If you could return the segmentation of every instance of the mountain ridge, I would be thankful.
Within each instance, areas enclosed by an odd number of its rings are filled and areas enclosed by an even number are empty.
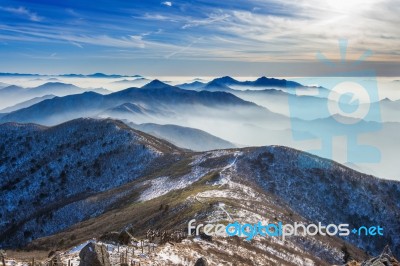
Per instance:
[[[129,102],[134,103],[144,103],[146,109],[165,107],[174,109],[178,108],[178,104],[183,106],[196,105],[202,106],[206,108],[239,107],[244,107],[267,112],[267,109],[241,99],[231,94],[224,92],[211,92],[203,91],[199,92],[184,90],[178,88],[158,81],[155,81],[142,88],[130,88],[106,95],[102,95],[94,92],[87,92],[62,97],[58,97],[40,102],[29,107],[6,114],[0,120],[0,122],[14,121],[17,122],[35,122],[43,124],[55,124],[83,116],[91,116],[99,114],[110,108]]]
[[[169,143],[130,128],[122,122],[109,119],[97,120],[87,118],[74,120],[54,127],[47,127],[31,124],[23,125],[15,123],[0,124],[1,150],[0,157],[5,167],[0,168],[0,175],[5,182],[2,188],[2,215],[8,222],[1,224],[0,237],[3,243],[20,243],[24,245],[34,240],[34,246],[49,247],[61,238],[70,239],[64,243],[70,245],[110,230],[119,230],[128,224],[141,225],[145,228],[162,220],[155,220],[161,213],[150,214],[158,209],[160,201],[171,206],[165,214],[171,219],[164,226],[182,226],[191,218],[201,219],[204,214],[215,210],[198,206],[189,197],[200,197],[214,202],[223,201],[241,219],[259,217],[255,214],[244,215],[245,210],[239,201],[232,201],[232,196],[250,200],[255,204],[252,213],[260,208],[269,214],[285,221],[301,220],[327,223],[348,221],[353,227],[362,224],[379,224],[389,232],[397,232],[396,217],[400,217],[400,202],[395,201],[400,197],[400,182],[383,180],[357,172],[332,161],[286,147],[276,146],[239,148],[199,153],[193,153],[180,149]],[[317,251],[313,251],[299,239],[295,238],[289,241],[311,256],[316,256],[314,252],[321,252],[323,260],[337,263],[341,261],[341,247],[343,240],[330,240],[336,251],[329,251],[322,248],[328,239],[318,237]],[[386,234],[384,240],[350,237],[346,240],[372,253],[376,253],[390,241],[396,251],[400,243],[396,234]],[[39,203],[42,211],[30,207]],[[13,223],[17,227],[10,227],[11,216],[15,219]],[[15,200],[11,203],[4,200],[11,197]],[[67,225],[63,218],[66,214],[69,218]],[[74,240],[70,240],[73,234],[78,237]],[[145,231],[136,231],[139,236]],[[116,219],[114,211],[120,214]],[[264,210],[265,204],[271,209]],[[39,228],[46,229],[41,233]],[[50,179],[43,183],[44,178]]]

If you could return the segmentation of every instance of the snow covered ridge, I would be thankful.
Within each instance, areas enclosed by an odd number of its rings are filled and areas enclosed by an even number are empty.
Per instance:
[[[128,127],[119,121],[109,120],[77,119],[55,127],[35,127],[31,125],[25,130],[24,125],[0,124],[0,177],[2,181],[0,193],[0,202],[4,208],[0,209],[0,238],[1,248],[27,245],[32,249],[67,250],[73,246],[108,233],[133,228],[133,236],[143,240],[148,229],[172,230],[187,229],[187,223],[192,219],[201,222],[223,223],[234,219],[244,224],[265,219],[272,223],[279,220],[285,223],[301,222],[305,224],[315,223],[332,224],[348,223],[352,227],[381,225],[384,229],[384,236],[376,238],[348,236],[343,239],[319,235],[290,237],[284,241],[273,238],[235,242],[237,238],[221,239],[217,237],[215,241],[188,239],[189,247],[179,243],[164,252],[172,256],[178,256],[183,263],[191,257],[181,254],[208,254],[210,250],[216,251],[210,260],[230,262],[227,258],[243,259],[243,266],[254,256],[258,257],[268,265],[326,265],[343,263],[346,252],[357,258],[363,258],[365,251],[375,255],[389,243],[398,257],[399,249],[400,186],[398,182],[383,180],[357,172],[331,161],[322,159],[293,149],[277,146],[196,152],[182,150],[169,143]],[[243,248],[249,256],[240,255]]]
[[[1,210],[0,237],[3,245],[14,245],[18,243],[26,243],[33,239],[55,233],[85,219],[100,214],[120,196],[118,192],[105,199],[89,200],[96,193],[108,191],[134,180],[140,176],[151,167],[151,163],[157,158],[162,157],[166,151],[170,154],[179,151],[176,147],[152,137],[130,129],[120,122],[108,120],[78,119],[58,126],[49,128],[35,127],[31,125],[18,125],[6,124],[0,127],[1,140],[0,145],[0,177],[2,181],[0,197]],[[21,227],[17,232],[13,229],[16,225]],[[70,217],[65,220],[65,214]]]

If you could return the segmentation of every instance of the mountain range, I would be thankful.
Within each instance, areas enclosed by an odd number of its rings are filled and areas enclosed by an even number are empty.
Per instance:
[[[19,86],[13,85],[8,86],[0,89],[0,106],[10,107],[13,105],[32,100],[34,98],[42,97],[47,95],[64,96],[74,94],[78,94],[82,93],[86,91],[93,91],[104,94],[109,93],[109,91],[105,89],[101,88],[93,89],[84,89],[76,86],[72,84],[67,84],[59,82],[49,82],[39,86],[31,88],[24,88]]]
[[[257,79],[253,81],[239,81],[233,78],[228,76],[223,76],[225,77],[216,78],[211,81],[207,83],[203,83],[198,81],[194,81],[193,83],[187,83],[178,85],[176,86],[185,89],[203,90],[220,91],[230,91],[235,88],[267,88],[267,87],[291,89],[305,87],[299,83],[293,81],[289,81],[285,79],[268,78],[264,76]]]
[[[52,99],[57,96],[51,94],[49,95],[45,95],[40,97],[36,97],[31,99],[17,104],[0,110],[0,113],[8,113],[12,112],[29,107],[40,102],[48,99]]]
[[[158,114],[166,116],[183,115],[190,113],[196,113],[200,115],[203,112],[217,109],[224,113],[230,113],[232,108],[243,108],[250,112],[256,112],[268,114],[268,110],[251,103],[243,100],[231,94],[224,92],[210,92],[204,91],[198,92],[194,91],[182,90],[176,87],[155,80],[140,88],[131,88],[106,95],[102,95],[94,92],[88,92],[45,100],[27,108],[15,111],[5,115],[0,119],[3,122],[33,122],[47,125],[56,124],[65,121],[84,116],[94,116],[100,114],[103,116],[118,113],[120,118],[135,118],[137,114],[142,115],[142,111],[149,110]],[[135,104],[137,108],[124,108],[120,105],[129,104]],[[142,106],[142,109],[137,106]]]
[[[389,123],[380,120],[380,116],[374,115],[372,120],[360,121],[350,126],[337,121],[350,119],[339,115],[332,116],[327,109],[327,99],[311,96],[295,96],[287,92],[270,88],[257,91],[252,90],[227,92],[226,91],[186,90],[164,83],[158,80],[154,80],[141,88],[131,88],[105,95],[89,92],[50,99],[42,101],[29,107],[0,115],[0,122],[6,122],[37,123],[45,125],[55,125],[73,119],[84,117],[112,118],[126,120],[136,124],[143,124],[172,125],[200,130],[231,143],[249,146],[257,146],[279,144],[305,150],[310,150],[317,155],[328,158],[333,158],[327,149],[319,151],[315,150],[315,146],[307,147],[302,141],[315,141],[322,139],[325,145],[333,145],[332,138],[339,136],[362,137],[361,142],[374,146],[378,157],[373,158],[380,164],[371,164],[366,167],[359,163],[365,160],[353,156],[361,146],[354,141],[348,147],[343,145],[334,145],[337,151],[335,160],[351,165],[366,172],[371,172],[381,177],[396,179],[400,173],[395,166],[395,147],[389,144],[398,141],[399,136],[392,133],[400,129],[399,122]],[[190,145],[185,144],[184,148],[194,147],[195,139]],[[380,101],[382,111],[387,100]],[[398,102],[388,102],[388,104],[395,106]],[[216,147],[206,146],[210,148],[220,148],[219,143]],[[302,89],[314,89],[311,87],[302,87]],[[197,146],[195,150],[204,150]],[[390,116],[395,117],[396,111]],[[361,154],[372,154],[364,152]],[[172,139],[167,139],[175,143]]]
[[[143,76],[138,75],[134,75],[132,76],[128,75],[110,74],[98,73],[94,73],[86,75],[82,74],[69,74],[51,75],[50,76],[57,77],[64,77],[83,78],[87,77],[90,78],[115,78],[132,77],[139,78]],[[19,73],[0,73],[1,78],[2,77],[35,77],[46,76],[46,77],[50,75],[48,75],[35,74]]]
[[[349,223],[351,228],[364,226],[381,225],[385,231],[384,236],[378,237],[351,235],[345,238],[323,236],[289,237],[283,242],[273,237],[255,239],[250,242],[234,238],[222,239],[214,236],[211,240],[185,240],[185,248],[202,254],[215,263],[234,260],[244,263],[256,258],[265,264],[296,265],[308,263],[316,265],[344,264],[349,258],[364,260],[368,254],[377,254],[389,243],[399,257],[400,183],[377,178],[357,172],[335,162],[286,147],[274,146],[195,152],[181,149],[167,142],[131,128],[119,121],[111,120],[78,119],[52,127],[29,124],[7,123],[0,126],[0,177],[2,181],[0,196],[1,210],[0,239],[1,247],[22,247],[29,244],[29,249],[65,249],[110,232],[131,228],[137,238],[145,237],[147,229],[167,230],[178,229],[186,230],[188,221],[195,218],[197,222],[226,221],[231,218],[244,223],[255,223],[261,220],[289,223],[298,222],[311,223]],[[207,250],[199,249],[199,244],[207,246],[211,243]],[[245,251],[230,253],[237,249]]]
[[[179,126],[175,125],[162,125],[151,123],[137,124],[131,123],[133,122],[123,121],[128,125],[133,128],[139,130],[167,141],[179,147],[187,149],[194,151],[208,151],[218,149],[225,149],[236,148],[236,145],[229,142],[220,138],[214,136],[204,131],[192,128]]]

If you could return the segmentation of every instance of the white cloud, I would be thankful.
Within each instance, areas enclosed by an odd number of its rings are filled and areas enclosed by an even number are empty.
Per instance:
[[[316,53],[320,51],[333,60],[339,57],[337,39],[347,38],[349,42],[349,55],[357,58],[368,48],[376,53],[370,60],[398,61],[400,57],[398,50],[400,46],[400,20],[398,16],[400,5],[396,5],[396,0],[366,0],[359,6],[345,2],[350,0],[329,0],[325,1],[313,0],[285,1],[277,0],[249,0],[249,11],[240,10],[229,7],[221,8],[198,6],[196,15],[188,16],[183,12],[173,13],[170,9],[159,13],[139,13],[132,18],[137,19],[138,27],[146,33],[134,32],[129,24],[112,25],[113,29],[118,26],[118,31],[107,33],[100,35],[95,28],[66,25],[60,27],[53,25],[35,24],[28,27],[0,25],[0,36],[3,41],[22,40],[33,42],[64,42],[80,47],[94,45],[128,50],[134,56],[172,58],[177,58],[249,61],[272,61],[277,62],[290,61],[315,60]],[[7,11],[27,16],[34,14],[23,8],[15,8]],[[145,37],[163,32],[155,28],[162,28],[164,33],[157,36]],[[162,2],[163,5],[172,6],[173,2]],[[198,37],[202,37],[201,41],[196,41]],[[251,7],[258,7],[251,12]],[[20,34],[9,34],[14,31]],[[361,0],[354,0],[360,4]],[[0,11],[5,9],[0,6]]]
[[[153,14],[145,13],[144,16],[140,17],[142,19],[153,20],[160,21],[164,21],[169,20],[171,19],[167,16],[159,14]],[[133,18],[138,18],[134,16],[133,16]]]
[[[39,16],[35,13],[22,6],[17,8],[13,7],[1,7],[0,5],[0,10],[10,13],[27,17],[29,20],[33,21],[38,22],[43,20],[43,18]]]
[[[230,15],[226,14],[210,14],[208,18],[200,20],[191,20],[183,26],[182,25],[182,29],[186,29],[188,28],[206,25],[221,21],[222,21],[230,17]]]
[[[162,2],[162,4],[170,7],[174,4],[173,3],[169,1],[164,1],[166,2]]]
[[[180,53],[182,53],[189,49],[195,44],[203,38],[199,38],[195,40],[186,46],[180,48],[165,56],[165,58],[169,58],[168,59]]]
[[[70,41],[71,44],[79,48],[83,48],[83,44],[82,46],[81,44],[76,42]]]
[[[80,16],[74,9],[68,8],[64,11],[66,11],[66,13],[72,16],[76,17],[80,17]]]

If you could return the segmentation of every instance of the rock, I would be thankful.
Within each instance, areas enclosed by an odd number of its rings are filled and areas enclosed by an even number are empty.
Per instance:
[[[133,239],[132,235],[126,231],[123,231],[119,234],[118,239],[120,244],[126,245],[130,244],[132,239]]]
[[[400,263],[394,257],[389,247],[387,246],[386,246],[382,253],[378,256],[363,262],[362,264],[361,262],[361,266],[400,266]]]
[[[134,239],[132,235],[128,232],[124,230],[121,233],[117,232],[111,232],[103,234],[100,238],[101,241],[106,242],[112,242],[116,244],[126,245],[130,244],[133,239]]]
[[[110,232],[106,233],[101,236],[100,236],[99,240],[105,242],[109,243],[110,242],[117,244],[118,244],[119,240],[119,232]]]
[[[200,232],[200,238],[206,241],[211,242],[212,242],[212,236],[208,235],[203,232]]]
[[[360,263],[353,260],[353,261],[348,262],[346,265],[347,266],[360,266],[361,264]]]
[[[0,250],[0,259],[3,265],[7,265],[5,263],[5,261],[7,255],[5,250]]]
[[[81,260],[79,266],[111,266],[110,262],[109,255],[105,246],[93,243],[89,243],[80,251],[79,256]]]
[[[208,266],[207,260],[204,258],[200,258],[196,261],[195,266]]]
[[[51,264],[54,265],[63,265],[62,263],[61,256],[61,252],[57,251],[55,251],[50,258]]]
[[[50,258],[54,256],[56,252],[57,251],[51,250],[48,255],[48,258]]]

